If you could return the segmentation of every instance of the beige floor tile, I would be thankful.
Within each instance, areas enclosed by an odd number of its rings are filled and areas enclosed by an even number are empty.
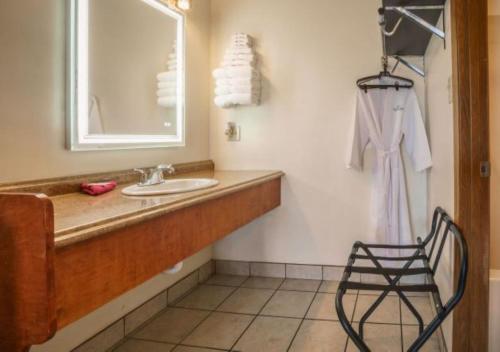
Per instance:
[[[336,293],[338,288],[339,282],[337,281],[323,281],[320,286],[318,291],[324,293]]]
[[[316,280],[296,279],[286,279],[283,283],[280,288],[280,290],[284,290],[305,291],[316,292],[321,282],[320,280]]]
[[[328,321],[321,321],[305,320],[299,330],[293,342],[289,351],[292,352],[337,352],[344,351],[347,338],[346,334],[338,322]]]
[[[208,279],[205,284],[214,285],[233,286],[238,287],[245,281],[246,281],[248,277],[246,276],[229,275],[221,274],[216,274]]]
[[[423,320],[425,325],[429,324],[431,322],[435,315],[432,307],[430,298],[426,297],[407,297],[413,305],[420,314]],[[403,324],[418,324],[418,321],[405,304],[401,301],[402,317]]]
[[[401,331],[401,325],[374,324],[364,324],[364,341],[372,352],[394,352],[401,351],[402,346]],[[350,340],[346,352],[357,352],[358,348]],[[353,327],[357,330],[358,328],[357,324]]]
[[[284,279],[283,278],[261,277],[249,277],[248,280],[243,283],[242,287],[252,288],[271,289],[276,289],[280,286]]]
[[[223,350],[216,350],[209,348],[198,347],[184,346],[177,346],[177,348],[172,352],[216,352],[225,351]]]
[[[418,326],[403,326],[403,334],[404,352],[408,349],[419,335]],[[440,352],[440,345],[438,336],[440,330],[437,330],[426,343],[419,351],[422,352]]]
[[[387,296],[383,301],[371,315],[367,322],[372,322],[390,324],[400,324],[400,313],[399,298],[392,296]],[[378,296],[366,295],[358,295],[358,299],[356,305],[354,317],[354,321],[359,321],[361,318],[376,300]]]
[[[221,286],[201,285],[187,296],[178,302],[175,306],[180,307],[212,310],[217,308],[236,288]]]
[[[300,318],[304,317],[311,302],[315,294],[311,292],[283,291],[277,291],[276,293],[266,305],[261,313],[262,315],[266,315],[284,317]]]
[[[178,346],[172,351],[175,352],[219,352],[224,350],[216,349],[202,348],[198,347],[184,346]]]
[[[286,352],[302,320],[298,319],[270,317],[257,317],[256,319],[241,338],[238,342],[234,349],[241,352],[258,352],[262,351],[271,352]]]
[[[259,312],[275,291],[266,289],[239,288],[228,298],[224,302],[224,303],[216,310],[226,312],[248,314],[258,314]]]
[[[168,352],[172,351],[175,346],[176,345],[160,343],[148,341],[130,339],[112,351],[117,352]]]
[[[224,313],[220,313],[216,312],[211,315],[190,335],[183,341],[183,344],[194,346],[225,349],[230,349],[237,340],[252,321],[253,317],[245,315]]]
[[[326,293],[318,293],[314,299],[312,304],[306,316],[307,319],[337,320],[339,320],[337,314],[335,306],[335,295]],[[346,315],[351,321],[353,314],[356,301],[356,295],[344,295],[343,300],[343,304]]]
[[[379,296],[383,293],[383,291],[379,291],[363,290],[359,290],[359,294],[362,295]],[[395,296],[398,295],[394,292],[389,292],[388,296]]]
[[[209,313],[208,311],[202,311],[172,308],[168,308],[166,311],[154,319],[148,324],[138,331],[133,337],[150,340],[174,343],[178,343],[188,335]]]

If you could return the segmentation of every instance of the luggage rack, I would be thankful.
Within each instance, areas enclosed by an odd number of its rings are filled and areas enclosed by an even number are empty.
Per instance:
[[[369,348],[364,341],[364,325],[367,320],[390,292],[395,292],[416,318],[419,326],[419,335],[407,351],[411,352],[418,351],[433,334],[460,301],[463,296],[465,290],[468,267],[468,256],[467,245],[463,236],[443,209],[438,207],[434,212],[431,231],[423,241],[419,236],[415,245],[392,245],[355,243],[351,253],[336,295],[336,310],[342,326],[360,351],[369,352]],[[434,277],[440,261],[446,241],[450,233],[454,236],[460,255],[459,277],[456,291],[444,306]],[[355,331],[346,315],[343,305],[343,297],[347,290],[384,291],[362,317],[359,323],[359,332]],[[437,314],[424,330],[423,318],[406,296],[404,292],[428,292],[432,297],[436,308]],[[381,275],[388,284],[374,284],[348,281],[352,273]],[[414,250],[413,255],[405,256],[373,255],[373,249],[380,249],[389,251]],[[400,280],[405,276],[425,275],[425,283],[419,284],[401,284]],[[372,267],[360,266],[353,266],[357,260],[369,260],[374,266]],[[381,262],[398,262],[404,265],[398,267],[384,267]],[[421,266],[411,267],[420,261]],[[429,255],[425,250],[430,245]],[[358,254],[359,250],[363,250],[364,254]],[[438,238],[441,238],[437,248]]]

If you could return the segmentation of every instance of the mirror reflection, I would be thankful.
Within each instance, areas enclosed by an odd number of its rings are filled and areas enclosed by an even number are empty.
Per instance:
[[[141,147],[156,144],[169,145],[182,143],[183,131],[183,50],[182,15],[170,9],[159,1],[149,0],[78,0],[76,4],[76,52],[75,69],[77,77],[74,89],[77,105],[73,118],[72,147],[76,149],[92,146],[132,146]]]

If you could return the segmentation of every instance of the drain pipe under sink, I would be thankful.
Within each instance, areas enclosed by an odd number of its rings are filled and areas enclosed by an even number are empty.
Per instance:
[[[175,274],[179,272],[183,267],[183,260],[172,267],[164,271],[165,274]]]

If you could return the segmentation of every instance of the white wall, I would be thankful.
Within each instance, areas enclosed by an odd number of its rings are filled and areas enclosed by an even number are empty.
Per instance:
[[[1,164],[0,182],[15,181],[147,166],[168,162],[187,162],[208,159],[208,150],[209,66],[210,1],[196,0],[187,20],[187,67],[186,148],[179,148],[98,152],[71,152],[65,149],[65,5],[69,1],[51,0],[41,1],[27,0],[23,1],[0,1],[0,46],[3,50],[0,56],[0,160]]]
[[[15,181],[124,169],[168,162],[186,162],[208,159],[209,49],[210,23],[210,2],[205,0],[194,0],[194,5],[187,18],[187,125],[186,148],[180,148],[99,152],[71,152],[65,149],[65,5],[69,1],[53,0],[40,1],[34,0],[19,1],[0,1],[0,123],[0,182]],[[162,291],[180,277],[209,260],[213,255],[210,247],[187,260],[183,271],[175,276],[160,275],[149,281],[59,332],[56,337],[44,346],[32,349],[38,351],[69,351],[125,314]]]
[[[246,32],[256,39],[257,51],[262,57],[262,72],[265,77],[262,106],[223,110],[211,105],[210,142],[210,154],[219,169],[282,169],[286,174],[283,184],[283,201],[281,207],[233,234],[215,246],[215,258],[222,259],[344,265],[353,241],[367,239],[372,175],[369,151],[363,173],[345,169],[345,161],[349,131],[353,118],[357,89],[355,82],[357,78],[380,71],[381,41],[377,20],[378,0],[319,0],[312,2],[296,0],[212,0],[211,68],[218,66],[231,35],[235,32]],[[420,236],[426,227],[427,215],[426,173],[416,175],[410,165],[407,169],[414,226]],[[233,121],[242,126],[242,140],[238,143],[227,142],[223,133],[226,121]],[[412,77],[416,81],[422,107],[425,102],[423,80],[401,69],[398,73]]]
[[[446,25],[447,39],[446,51],[441,40],[433,36],[425,57],[426,71],[426,88],[427,110],[430,143],[433,156],[434,165],[432,170],[429,174],[429,221],[436,206],[442,206],[452,218],[454,214],[454,136],[452,90],[451,86],[452,66],[450,10],[450,2],[447,2],[447,21]],[[453,285],[453,243],[450,239],[445,247],[436,279],[442,296],[447,299],[452,295]],[[451,351],[452,335],[452,320],[451,315],[442,326],[448,348]]]

